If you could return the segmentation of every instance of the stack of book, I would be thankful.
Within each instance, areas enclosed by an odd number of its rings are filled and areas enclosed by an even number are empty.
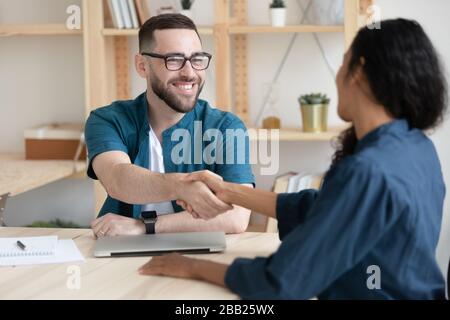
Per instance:
[[[298,192],[305,189],[319,189],[322,181],[323,175],[319,174],[312,174],[305,172],[295,173],[297,172],[289,172],[276,178],[273,187],[273,191],[277,193],[293,193]]]
[[[313,174],[305,172],[289,172],[279,176],[275,180],[273,186],[272,191],[278,193],[294,193],[299,192],[306,189],[319,189],[322,182],[323,176],[322,174]],[[265,226],[266,232],[278,232],[278,228],[276,219],[268,218]]]
[[[147,0],[104,0],[104,4],[105,11],[106,20],[106,24],[112,25],[112,27],[120,29],[137,29],[150,18],[150,13],[148,5]]]

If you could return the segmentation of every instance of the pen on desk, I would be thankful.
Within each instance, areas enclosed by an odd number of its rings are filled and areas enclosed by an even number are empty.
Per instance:
[[[18,247],[22,250],[25,250],[26,248],[26,247],[21,241],[17,241],[17,243],[16,243]]]

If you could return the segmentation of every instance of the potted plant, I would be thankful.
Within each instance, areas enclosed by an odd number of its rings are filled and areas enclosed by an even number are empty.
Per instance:
[[[298,98],[300,105],[302,118],[303,130],[305,132],[323,132],[327,131],[328,108],[330,100],[325,94],[319,93],[311,93],[313,94],[302,95]]]
[[[271,22],[272,26],[277,27],[281,27],[285,26],[286,16],[286,8],[285,4],[283,0],[272,0],[270,7]]]
[[[195,0],[181,0],[181,4],[182,10],[181,9],[180,13],[190,18],[191,19],[193,19],[193,16],[191,8]]]

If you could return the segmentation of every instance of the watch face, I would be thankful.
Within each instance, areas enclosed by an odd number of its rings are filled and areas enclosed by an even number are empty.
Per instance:
[[[145,211],[141,213],[141,217],[145,220],[155,219],[157,218],[157,214],[156,211]]]
[[[155,218],[152,218],[148,219],[143,219],[143,222],[146,224],[150,224],[154,223],[152,224],[156,223],[157,219]]]

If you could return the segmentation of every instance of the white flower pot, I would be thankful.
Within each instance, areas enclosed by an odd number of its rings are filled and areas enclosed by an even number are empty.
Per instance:
[[[184,9],[180,11],[181,14],[186,16],[192,20],[193,20],[193,15],[192,10],[186,10]]]
[[[285,26],[286,18],[286,8],[271,8],[270,11],[271,18],[271,22],[272,26],[277,27],[281,27]]]

